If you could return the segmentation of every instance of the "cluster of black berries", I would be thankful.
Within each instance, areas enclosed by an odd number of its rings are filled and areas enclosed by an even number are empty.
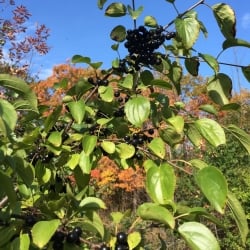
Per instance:
[[[39,159],[42,163],[49,163],[50,161],[54,156],[54,154],[52,152],[48,151],[46,147],[40,145],[36,145],[38,146],[32,151],[28,154],[27,159],[28,161],[34,165],[36,164]]]
[[[53,244],[52,246],[54,250],[63,250],[65,239],[67,243],[76,244],[80,245],[80,238],[82,234],[82,229],[79,227],[75,227],[74,229],[67,233],[64,232],[59,230],[55,232],[55,233],[52,238]]]
[[[118,232],[120,233],[117,233],[116,237],[115,250],[129,250],[129,246],[127,240],[127,234],[123,232]],[[97,250],[111,250],[111,248],[104,243],[104,244],[100,245],[102,246]]]
[[[148,29],[144,26],[140,26],[133,30],[127,30],[126,41],[124,45],[127,49],[129,53],[128,57],[119,61],[119,65],[117,69],[119,71],[127,73],[134,70],[136,71],[140,70],[140,67],[144,65],[148,66],[153,65],[157,65],[161,64],[162,60],[160,54],[155,52],[164,42],[165,40],[169,40],[177,35],[175,32],[171,32],[165,31],[163,27],[159,25],[156,28]]]
[[[97,77],[96,79],[92,77],[89,77],[88,80],[89,83],[93,85],[102,86],[107,86],[109,82],[108,79],[105,78],[103,79]]]

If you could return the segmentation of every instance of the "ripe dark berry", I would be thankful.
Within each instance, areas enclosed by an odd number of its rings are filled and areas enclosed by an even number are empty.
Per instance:
[[[89,76],[88,81],[89,83],[94,84],[95,84],[94,78],[90,77]]]
[[[110,250],[112,249],[105,244],[104,244],[100,246],[102,247],[99,248],[99,250]]]
[[[119,103],[123,102],[123,98],[121,97],[119,97],[118,100],[118,102],[121,102]]]
[[[65,236],[65,234],[61,231],[56,231],[52,238],[53,241],[62,242],[64,240]]]
[[[63,250],[64,246],[64,243],[61,241],[54,241],[52,246],[53,250]]]
[[[131,141],[130,140],[130,136],[129,135],[125,135],[124,140],[127,142]]]
[[[123,232],[119,232],[118,234],[117,232],[116,239],[117,239],[117,243],[121,245],[124,244],[126,245],[127,243],[127,234]]]
[[[36,219],[35,216],[31,215],[27,215],[25,218],[25,224],[28,226],[32,226],[36,223]]]
[[[73,232],[69,232],[67,235],[66,240],[68,243],[76,243],[79,239],[79,238],[78,234],[72,231]]]
[[[115,91],[114,94],[115,97],[119,97],[120,95],[120,91]]]
[[[155,134],[154,133],[154,129],[153,128],[149,128],[151,129],[148,129],[148,133],[151,135]]]
[[[143,155],[141,153],[137,152],[135,156],[137,160],[142,160],[143,159]]]
[[[126,245],[122,245],[121,243],[121,245],[119,244],[115,246],[115,250],[129,250],[129,248],[127,244]]]
[[[81,227],[77,227],[79,226],[75,227],[73,230],[73,233],[75,233],[79,236],[77,237],[80,237],[82,233],[82,231]]]

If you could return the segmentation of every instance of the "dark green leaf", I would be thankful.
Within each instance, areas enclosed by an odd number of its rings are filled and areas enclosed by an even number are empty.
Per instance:
[[[236,103],[230,103],[228,104],[227,104],[221,107],[220,110],[223,110],[221,111],[226,110],[236,110],[234,111],[240,110],[241,107],[240,104]]]
[[[250,65],[246,66],[241,68],[243,73],[243,74],[249,83],[250,81]]]
[[[123,42],[126,38],[126,28],[124,26],[120,25],[119,25],[114,28],[112,30],[110,35],[111,39],[117,42]]]
[[[142,71],[140,77],[141,77],[141,81],[142,81],[144,85],[150,85],[152,80],[154,80],[154,76],[151,71],[147,70],[143,70],[145,71]]]
[[[46,119],[44,123],[44,131],[47,133],[51,130],[56,123],[60,115],[61,115],[62,107],[61,105],[58,105],[55,109]]]
[[[189,58],[186,58],[185,61],[185,66],[187,70],[190,74],[194,76],[198,76],[200,61],[199,63],[199,58],[197,57],[193,57]]]
[[[230,39],[226,39],[223,43],[223,50],[225,50],[232,47],[237,46],[241,46],[245,47],[250,48],[250,43],[244,40],[239,39],[235,38],[228,38]]]
[[[98,0],[98,3],[97,4],[99,9],[103,9],[104,4],[108,1],[106,0]]]
[[[202,105],[198,108],[201,110],[214,115],[217,115],[218,112],[217,111],[213,105],[207,104],[203,104],[205,105]]]
[[[17,197],[16,198],[16,193],[14,189],[13,182],[9,176],[5,173],[2,171],[0,171],[0,181],[2,189],[4,186],[4,190],[2,190],[7,196],[10,203],[14,203],[15,202]]]
[[[72,63],[74,64],[79,63],[83,63],[90,64],[91,60],[89,57],[84,57],[80,55],[74,55],[71,60]]]
[[[172,84],[165,80],[161,79],[153,79],[150,83],[150,85],[155,86],[161,87],[162,88],[171,90],[172,88]]]
[[[182,67],[175,61],[174,61],[171,66],[168,73],[168,76],[173,83],[178,94],[180,94],[181,90],[180,87],[180,83],[182,76]]]
[[[215,73],[218,73],[219,71],[219,64],[217,60],[217,59],[212,56],[208,54],[203,54],[199,53],[198,55],[213,69]]]

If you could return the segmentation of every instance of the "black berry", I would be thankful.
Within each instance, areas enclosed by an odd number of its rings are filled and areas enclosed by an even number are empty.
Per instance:
[[[127,244],[127,234],[123,232],[118,232],[120,233],[117,233],[116,237],[118,245],[119,244]]]
[[[72,231],[73,232],[69,232],[67,235],[66,240],[68,243],[76,243],[79,239],[79,238],[78,234]]]
[[[79,238],[82,234],[82,230],[81,227],[77,227],[79,226],[75,227],[73,230],[73,233],[77,234]]]

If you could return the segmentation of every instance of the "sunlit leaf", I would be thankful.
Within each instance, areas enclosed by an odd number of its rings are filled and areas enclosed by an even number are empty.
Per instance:
[[[246,241],[249,230],[247,219],[244,210],[239,201],[233,193],[229,192],[228,192],[227,196],[228,200],[227,199],[227,204],[232,213],[235,220],[240,233],[241,239],[244,246],[245,246]]]
[[[133,20],[135,20],[139,17],[142,12],[144,8],[145,7],[141,6],[137,9],[135,11],[129,4],[128,6],[128,12],[130,16],[131,16]]]
[[[60,220],[56,219],[48,221],[40,221],[38,222],[32,227],[31,232],[33,243],[41,249],[42,248],[48,243],[58,228],[60,224]]]
[[[74,55],[71,60],[71,61],[73,64],[80,63],[84,63],[89,64],[91,61],[92,60],[88,57],[84,57],[80,55]]]
[[[129,122],[138,127],[141,127],[143,123],[147,120],[150,113],[150,101],[146,97],[138,95],[138,96],[130,98],[128,102],[126,102],[125,107],[125,112],[127,119],[128,117]]]
[[[73,118],[77,124],[80,124],[83,120],[85,113],[85,104],[83,100],[78,100],[80,101],[75,101],[67,103],[67,105]]]
[[[166,163],[164,163],[158,167],[153,166],[148,169],[146,175],[146,188],[147,192],[152,200],[157,203],[160,204],[167,204],[170,202],[169,201],[173,200],[174,192],[175,190],[176,180],[174,172],[173,167]]]
[[[165,144],[163,140],[160,137],[156,138],[158,137],[154,138],[148,145],[148,148],[156,155],[162,159],[164,159],[166,153]]]
[[[157,25],[157,19],[156,21],[155,17],[151,16],[146,16],[144,19],[144,25],[150,27],[156,27]]]
[[[225,50],[232,47],[237,46],[242,46],[248,48],[250,48],[250,43],[247,41],[241,39],[233,38],[228,38],[230,39],[226,39],[223,43],[222,48],[223,46],[223,50]]]
[[[217,115],[218,112],[213,105],[207,104],[203,104],[205,105],[202,105],[198,108],[201,110],[214,115]]]
[[[90,157],[89,155],[84,152],[86,151],[82,151],[80,154],[79,163],[78,163],[81,169],[84,174],[90,174],[90,173],[92,166],[91,162]]]
[[[106,206],[104,202],[100,199],[96,197],[87,197],[85,198],[80,202],[79,207],[84,207],[86,209],[100,209],[98,208],[106,209]]]
[[[133,249],[137,246],[138,246],[141,241],[141,234],[139,232],[133,231],[135,232],[130,233],[127,238],[128,246],[129,244],[129,249]]]
[[[98,88],[98,92],[102,100],[106,102],[112,102],[114,94],[114,91],[112,87],[110,86],[101,86]]]
[[[124,159],[128,159],[134,156],[135,152],[135,150],[134,146],[124,143],[121,143],[116,146],[116,150],[120,157],[120,158]]]
[[[177,115],[175,116],[174,116],[166,120],[166,122],[170,124],[174,127],[176,132],[180,134],[183,132],[184,126],[184,120],[183,116]]]
[[[215,73],[219,72],[219,64],[217,60],[217,59],[212,56],[208,54],[204,54],[200,53],[198,55],[213,69]]]
[[[182,18],[176,18],[175,21],[176,32],[177,32],[181,39],[181,41],[186,49],[188,49],[192,48],[197,39],[199,35],[200,29],[200,24],[196,18],[196,16],[191,14],[188,14]]]
[[[83,150],[86,154],[86,155],[90,155],[92,153],[96,146],[97,142],[97,136],[93,135],[85,135],[82,140],[82,144]]]
[[[101,146],[104,151],[110,154],[113,154],[115,151],[116,147],[114,143],[110,141],[102,141]]]
[[[225,133],[222,127],[215,121],[211,119],[207,118],[202,118],[200,119],[195,121],[195,125],[198,130],[203,137],[212,145],[215,147],[219,146],[219,145],[227,143],[226,142],[226,140]]]
[[[215,16],[217,23],[222,33],[226,39],[234,38],[236,34],[236,19],[234,11],[230,6],[224,3],[219,3],[212,6],[214,16]]]
[[[172,214],[169,210],[162,206],[155,203],[144,203],[138,207],[137,212],[138,216],[145,220],[150,220],[162,223],[169,226],[169,227],[173,229],[175,226],[175,220]]]
[[[205,196],[209,201],[212,206],[220,213],[223,214],[227,199],[228,187],[227,182],[224,176],[221,171],[217,168],[215,167],[209,166],[199,170],[196,175],[196,179],[197,183]]]
[[[178,231],[187,243],[189,247],[193,250],[209,250],[207,249],[214,250],[220,250],[220,247],[216,239],[216,238],[210,230],[204,225],[200,223],[196,222],[186,222],[179,226]]]
[[[112,3],[107,7],[105,11],[105,15],[111,17],[120,17],[126,15],[127,11],[127,9],[125,5],[121,3],[115,2],[117,3]]]
[[[61,145],[62,141],[62,136],[61,132],[57,131],[52,131],[54,132],[51,132],[48,138],[48,142],[55,146],[55,147],[59,147]]]

